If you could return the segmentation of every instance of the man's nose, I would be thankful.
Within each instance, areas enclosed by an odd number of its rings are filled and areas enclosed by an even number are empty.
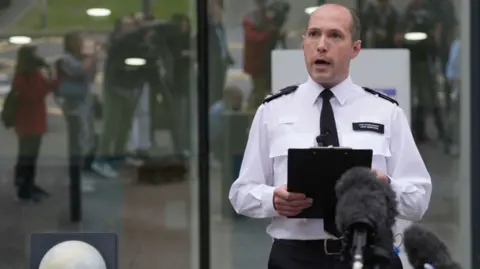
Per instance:
[[[323,52],[327,51],[327,42],[326,38],[322,36],[322,37],[319,38],[317,45],[317,51],[319,52]]]

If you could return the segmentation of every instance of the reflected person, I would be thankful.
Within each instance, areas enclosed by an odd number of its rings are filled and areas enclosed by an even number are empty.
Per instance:
[[[60,102],[67,125],[68,135],[69,175],[72,182],[85,182],[80,180],[83,168],[85,167],[86,156],[90,154],[95,145],[95,139],[93,105],[93,95],[91,91],[92,84],[97,70],[97,53],[96,48],[88,54],[85,54],[85,40],[80,32],[69,32],[64,37],[64,55],[57,62],[57,73],[59,77],[59,86],[56,92],[57,101]]]
[[[47,130],[47,111],[45,99],[47,95],[51,92],[54,86],[54,82],[50,72],[44,73],[42,69],[48,68],[43,59],[39,58],[36,53],[36,47],[28,45],[24,45],[18,50],[14,76],[13,75],[12,90],[17,93],[18,106],[14,120],[15,132],[18,139],[18,145],[17,162],[15,166],[15,183],[17,192],[16,195],[18,200],[24,202],[38,202],[50,195],[47,192],[35,184],[35,180],[37,168],[37,163],[42,139]]]

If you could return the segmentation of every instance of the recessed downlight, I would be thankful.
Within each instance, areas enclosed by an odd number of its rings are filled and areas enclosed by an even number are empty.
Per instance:
[[[128,58],[125,60],[125,64],[131,66],[142,66],[146,64],[146,60],[142,58]]]
[[[404,38],[409,41],[419,41],[427,39],[427,34],[423,32],[408,32],[410,33],[405,33]]]
[[[87,15],[94,17],[104,17],[109,16],[111,15],[111,11],[110,9],[102,8],[91,8],[86,11]]]
[[[12,44],[21,45],[28,44],[32,42],[32,38],[27,36],[11,36],[8,41],[8,42]]]

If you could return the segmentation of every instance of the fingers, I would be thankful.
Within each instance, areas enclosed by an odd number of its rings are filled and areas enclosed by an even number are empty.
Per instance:
[[[274,190],[274,194],[275,196],[287,201],[302,200],[303,200],[307,197],[303,194],[299,193],[292,193],[287,191],[286,185],[283,185]]]
[[[307,198],[309,199],[300,200],[289,202],[284,200],[278,199],[275,204],[276,209],[277,211],[280,215],[289,217],[291,216],[295,216],[302,212],[305,209],[311,206],[313,201],[311,198]]]
[[[371,169],[373,173],[375,173],[377,178],[383,182],[385,183],[389,183],[389,179],[384,173],[380,171],[375,169]]]
[[[296,216],[301,213],[301,210],[290,211],[282,210],[277,210],[278,214],[281,216],[288,217],[292,217]]]
[[[293,216],[297,215],[305,209],[311,206],[313,202],[312,198],[307,198],[304,194],[298,193],[292,193],[287,191],[286,184],[275,189],[274,194],[274,200],[275,208],[280,215],[285,216]]]
[[[279,206],[284,206],[294,208],[299,208],[303,209],[311,205],[313,201],[311,198],[305,198],[307,199],[289,201],[279,198],[274,202]]]

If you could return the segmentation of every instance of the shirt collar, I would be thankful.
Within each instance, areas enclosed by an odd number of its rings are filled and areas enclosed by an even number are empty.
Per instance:
[[[338,102],[343,106],[347,100],[350,95],[351,97],[351,91],[354,85],[349,75],[345,80],[330,89],[333,93]],[[307,84],[310,88],[308,93],[309,97],[314,104],[319,97],[320,93],[326,88],[316,82],[310,77],[308,78]]]

